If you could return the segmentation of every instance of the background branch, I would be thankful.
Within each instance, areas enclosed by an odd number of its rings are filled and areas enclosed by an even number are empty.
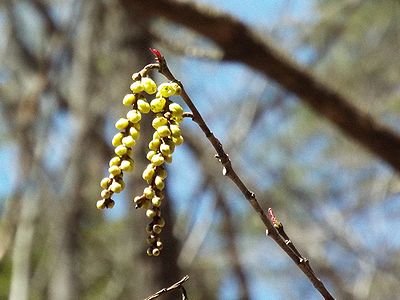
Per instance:
[[[149,1],[145,0],[132,1],[124,0],[124,4],[131,9],[133,3],[146,6],[148,13],[161,16],[186,26],[211,39],[224,51],[223,60],[241,62],[269,77],[277,82],[283,87],[297,95],[300,99],[318,113],[333,123],[347,135],[351,137],[371,152],[390,164],[396,171],[400,173],[400,139],[399,135],[356,107],[351,103],[352,101],[336,91],[332,89],[299,66],[295,62],[272,47],[269,42],[259,36],[243,23],[231,16],[194,3],[190,1],[158,0]]]

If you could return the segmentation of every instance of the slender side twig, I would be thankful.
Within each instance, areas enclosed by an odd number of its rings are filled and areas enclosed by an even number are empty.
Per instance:
[[[306,275],[309,280],[325,299],[334,299],[319,278],[317,278],[308,261],[296,251],[293,250],[293,247],[288,245],[279,233],[260,205],[254,192],[250,191],[234,169],[228,155],[224,150],[223,146],[220,141],[209,128],[198,110],[185,90],[183,85],[171,72],[168,67],[165,59],[160,52],[154,49],[150,49],[156,57],[158,63],[154,64],[150,64],[146,66],[138,73],[137,77],[144,76],[151,70],[157,69],[158,71],[168,79],[179,84],[181,88],[181,92],[180,95],[193,114],[192,120],[197,123],[216,151],[217,152],[216,157],[223,166],[223,175],[229,177],[239,189],[259,216],[266,227],[268,231],[268,236],[272,238],[281,248],[296,264],[302,272]]]
[[[187,276],[186,274],[183,278],[169,287],[168,288],[164,288],[160,290],[152,295],[146,298],[145,300],[151,300],[157,298],[161,295],[165,293],[169,292],[176,289],[181,289],[182,300],[188,300],[188,299],[185,288],[183,287],[183,283],[185,283],[189,278],[188,274]]]

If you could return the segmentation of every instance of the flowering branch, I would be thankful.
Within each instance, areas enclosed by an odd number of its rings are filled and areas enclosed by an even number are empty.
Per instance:
[[[267,229],[267,235],[273,239],[287,254],[296,264],[325,299],[334,299],[333,297],[325,287],[321,280],[317,278],[307,259],[301,256],[283,230],[280,226],[275,226],[278,219],[274,218],[275,221],[271,221],[265,213],[256,197],[255,193],[249,190],[245,184],[233,168],[232,163],[228,155],[224,150],[223,146],[219,140],[209,128],[195,105],[185,90],[183,85],[171,72],[168,67],[165,59],[159,51],[152,49],[151,50],[156,57],[157,63],[146,66],[141,72],[145,69],[147,73],[150,69],[156,69],[169,80],[178,84],[181,88],[180,95],[191,111],[192,120],[197,123],[217,152],[216,157],[223,167],[223,175],[229,177],[239,189],[250,204],[257,213]],[[273,215],[272,209],[269,216]]]

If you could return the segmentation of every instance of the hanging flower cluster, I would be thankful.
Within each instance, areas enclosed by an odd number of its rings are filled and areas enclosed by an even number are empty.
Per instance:
[[[134,162],[132,158],[132,151],[140,135],[140,123],[143,114],[152,113],[152,125],[154,129],[153,137],[148,146],[147,158],[149,162],[142,175],[148,186],[144,188],[143,194],[134,198],[135,207],[144,209],[150,221],[146,228],[149,246],[146,253],[150,256],[158,256],[163,246],[159,236],[165,224],[160,207],[164,198],[164,189],[167,172],[163,164],[172,162],[172,154],[177,146],[183,143],[180,126],[183,119],[183,108],[178,104],[171,101],[170,96],[179,95],[181,90],[179,84],[172,82],[163,83],[157,87],[156,83],[150,77],[143,77],[139,72],[132,75],[134,81],[130,87],[132,93],[125,95],[122,101],[124,105],[131,108],[124,118],[120,118],[114,125],[120,131],[112,138],[112,144],[116,155],[109,161],[109,176],[102,179],[100,185],[103,189],[101,193],[101,200],[97,201],[97,209],[112,208],[115,203],[112,199],[113,194],[121,192],[124,188],[124,182],[123,177],[124,173],[134,170]],[[155,98],[149,103],[146,99],[146,95],[152,95],[155,94]]]

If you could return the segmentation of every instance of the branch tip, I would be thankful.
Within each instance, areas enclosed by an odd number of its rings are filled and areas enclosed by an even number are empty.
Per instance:
[[[160,51],[154,48],[149,48],[149,49],[159,62],[161,60],[164,58]]]
[[[277,228],[281,227],[282,224],[281,223],[276,217],[272,209],[273,208],[268,208],[268,215],[275,228]]]

